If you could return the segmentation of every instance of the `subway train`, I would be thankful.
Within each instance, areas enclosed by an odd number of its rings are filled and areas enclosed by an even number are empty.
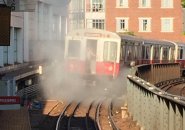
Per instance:
[[[120,56],[121,40],[120,36],[115,33],[110,32],[108,31],[96,29],[83,29],[74,31],[68,33],[65,39],[65,47],[64,54],[65,66],[65,70],[72,74],[77,74],[82,76],[91,77],[99,76],[102,77],[112,77],[114,78],[118,76],[120,67]]]
[[[67,34],[65,41],[64,60],[65,58],[65,69],[68,73],[72,74],[76,74],[84,76],[95,76],[116,78],[119,74],[121,64],[126,65],[130,65],[132,62],[135,65],[145,64],[164,63],[172,63],[176,62],[180,63],[181,67],[184,68],[185,66],[185,45],[184,43],[168,41],[169,40],[155,40],[142,38],[137,36],[133,36],[124,34],[119,34],[103,30],[95,29],[82,29],[80,30],[73,31]]]
[[[183,69],[185,66],[185,43],[176,42],[165,40],[158,40],[146,39],[134,36],[126,35],[120,35],[121,39],[121,56],[120,60],[121,60],[127,65],[129,65],[134,62],[136,64],[134,65],[144,64],[163,63],[180,63],[180,65]]]

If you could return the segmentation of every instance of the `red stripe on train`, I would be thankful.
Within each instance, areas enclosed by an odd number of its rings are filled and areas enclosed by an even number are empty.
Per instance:
[[[115,76],[118,76],[120,67],[120,64],[119,63],[115,63],[115,64],[112,62],[97,62],[96,65],[96,73],[99,75],[111,75],[109,76],[113,75],[114,71],[115,72]]]

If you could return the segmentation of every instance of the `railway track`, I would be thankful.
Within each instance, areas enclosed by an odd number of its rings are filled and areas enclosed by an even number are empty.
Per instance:
[[[166,92],[172,94],[179,96],[185,96],[185,78],[183,77],[181,78],[180,78],[164,81],[156,84],[154,85]]]
[[[69,104],[65,109],[58,119],[56,127],[56,130],[118,130],[118,129],[115,125],[114,120],[113,122],[111,108],[110,106],[111,102],[112,101],[108,100],[101,101],[103,100],[96,102],[95,101],[85,102],[76,103],[74,102]]]
[[[93,106],[93,102],[88,102],[90,103],[84,102],[76,103],[74,102],[69,104],[61,115],[57,122],[56,130],[89,130],[98,130],[95,122],[90,117],[90,116],[94,118],[95,120],[95,115],[91,114],[93,113],[97,113],[93,111],[96,110]]]
[[[48,130],[119,130],[130,130],[128,129],[118,129],[122,127],[116,122],[118,122],[117,117],[115,120],[115,113],[112,111],[115,111],[114,104],[110,99],[106,99],[104,100],[95,100],[97,101],[92,100],[79,102],[63,103],[59,102],[51,103],[46,103],[42,110],[37,111],[38,112],[40,112],[40,119],[36,121],[39,124],[32,127],[33,129]],[[120,106],[116,108],[120,109]],[[119,121],[121,121],[120,117]],[[117,123],[115,126],[115,122]],[[36,111],[32,111],[35,112],[36,112]]]
[[[42,101],[42,109],[34,109],[36,108],[29,109],[29,116],[31,128],[33,129],[46,130],[50,130],[55,129],[56,123],[59,116],[61,112],[64,108],[65,107],[65,103],[63,102],[59,102],[55,100],[56,101],[49,100],[45,100],[47,101]]]

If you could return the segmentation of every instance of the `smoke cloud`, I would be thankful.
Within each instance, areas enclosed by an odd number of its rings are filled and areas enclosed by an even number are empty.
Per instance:
[[[88,82],[79,76],[73,75],[68,76],[68,72],[65,70],[64,51],[64,41],[62,42],[53,41],[49,40],[45,40],[45,42],[40,43],[38,48],[37,44],[33,50],[35,50],[33,53],[34,59],[47,59],[47,63],[43,68],[43,74],[41,77],[41,89],[44,96],[44,98],[48,99],[61,100],[80,100],[89,98],[94,99],[108,97],[116,98],[119,97],[123,97],[125,100],[126,88],[126,77],[127,73],[121,73],[119,77],[118,78],[114,80],[106,79],[101,79],[101,83],[100,83],[93,85],[89,85]],[[44,26],[40,27],[37,27],[44,30]],[[63,30],[66,27],[62,27]],[[39,33],[38,31],[38,37],[40,34]]]
[[[128,73],[126,68],[122,68],[120,74],[116,79],[104,78],[98,79],[99,82],[94,83],[90,81],[86,80],[87,79],[76,75],[69,75],[69,74],[65,69],[64,52],[64,48],[62,48],[59,44],[58,48],[57,46],[53,47],[51,43],[51,46],[46,46],[48,47],[43,48],[42,55],[48,57],[49,61],[43,69],[42,84],[42,88],[44,96],[47,99],[62,100],[76,100],[78,101],[89,98],[90,99],[100,99],[105,97],[112,98],[121,98],[125,100],[126,90],[126,77],[127,73]]]

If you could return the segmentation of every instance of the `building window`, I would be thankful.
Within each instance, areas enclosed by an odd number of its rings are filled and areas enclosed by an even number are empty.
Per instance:
[[[98,19],[97,20],[93,20],[93,28],[102,29],[104,29],[104,20]]]
[[[105,23],[104,24],[104,19],[88,19],[87,22],[87,28],[93,28],[100,29],[104,29]]]
[[[91,0],[91,11],[94,12],[99,12],[104,10],[104,0]]]
[[[151,8],[151,0],[139,0],[139,7],[142,8]]]
[[[173,18],[161,18],[161,32],[173,32]]]
[[[128,0],[117,0],[117,7],[120,8],[118,7],[123,8],[128,8]]]
[[[161,8],[173,8],[173,0],[161,0]]]
[[[139,18],[139,32],[151,32],[151,18]]]
[[[127,32],[128,30],[128,18],[116,18],[116,32]]]

